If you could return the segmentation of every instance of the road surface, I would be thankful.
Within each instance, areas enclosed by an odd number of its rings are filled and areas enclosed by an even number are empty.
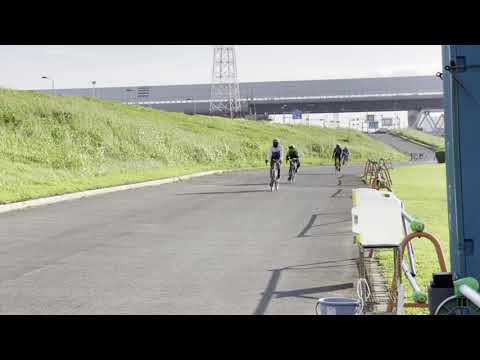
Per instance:
[[[405,140],[396,136],[390,134],[376,133],[368,134],[377,141],[380,141],[396,149],[401,152],[410,156],[410,153],[419,154],[423,154],[423,160],[420,160],[420,162],[436,162],[435,156],[435,152],[430,149],[414,143]]]
[[[355,173],[362,171],[361,167],[348,167],[339,179],[331,167],[302,168],[295,185],[287,185],[284,173],[278,194],[267,191],[268,170],[230,173],[199,178],[184,182],[107,194],[90,198],[0,214],[0,226],[4,230],[0,237],[0,314],[313,314],[316,298],[328,296],[352,296],[357,273],[355,264],[356,250],[353,245],[351,229],[351,188],[362,185]]]

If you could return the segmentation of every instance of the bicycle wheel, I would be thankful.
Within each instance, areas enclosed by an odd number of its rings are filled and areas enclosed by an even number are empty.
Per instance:
[[[269,187],[270,185],[270,189],[273,193],[275,178],[275,174],[276,176],[275,172],[274,167],[271,167],[270,172],[270,182]]]
[[[339,159],[337,158],[335,158],[335,172],[337,175],[340,170],[339,165]]]
[[[279,176],[280,171],[280,167],[279,163],[276,163],[275,170],[276,170],[274,176],[275,174],[275,191],[278,191],[279,183],[278,174]]]

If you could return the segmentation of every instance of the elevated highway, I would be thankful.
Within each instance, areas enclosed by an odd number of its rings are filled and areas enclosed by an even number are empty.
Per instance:
[[[443,96],[442,83],[439,79],[433,76],[422,76],[369,78],[296,81],[256,82],[240,83],[240,91],[242,111],[247,114],[277,114],[288,113],[296,109],[306,112],[315,113],[394,111],[420,111],[426,108],[443,109]],[[95,88],[95,96],[108,100],[139,104],[167,111],[209,114],[210,84],[195,84],[193,85],[181,85]],[[68,96],[93,96],[93,88],[82,89],[56,89],[57,95]],[[51,90],[39,90],[44,93]]]

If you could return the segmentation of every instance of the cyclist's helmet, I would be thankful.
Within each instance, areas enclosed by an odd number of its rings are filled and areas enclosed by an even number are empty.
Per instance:
[[[278,139],[273,139],[273,145],[274,147],[278,147],[279,143]]]
[[[290,144],[289,147],[289,149],[295,149],[295,146],[292,144]]]

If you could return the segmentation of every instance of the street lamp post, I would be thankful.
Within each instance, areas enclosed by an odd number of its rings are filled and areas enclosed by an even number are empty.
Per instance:
[[[42,79],[47,79],[52,81],[52,95],[55,95],[55,91],[54,80],[53,78],[50,78],[46,76],[42,76]]]

